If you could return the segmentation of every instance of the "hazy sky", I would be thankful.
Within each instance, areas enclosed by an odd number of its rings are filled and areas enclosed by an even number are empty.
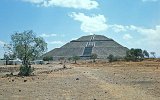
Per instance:
[[[10,35],[16,32],[22,32],[25,30],[32,30],[38,35],[36,36],[41,36],[45,39],[48,44],[48,51],[54,48],[59,47],[73,39],[79,38],[80,36],[92,34],[102,34],[108,37],[113,39],[123,45],[129,48],[140,48],[148,50],[150,52],[154,50],[159,57],[160,55],[160,0],[0,0],[0,57],[3,57],[4,50],[3,47],[4,43],[10,43]]]

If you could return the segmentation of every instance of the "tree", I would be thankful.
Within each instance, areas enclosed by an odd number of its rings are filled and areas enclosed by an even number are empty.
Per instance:
[[[133,48],[129,50],[126,52],[126,57],[124,58],[128,61],[135,61],[136,57],[134,54],[134,49]]]
[[[48,62],[53,60],[53,57],[47,56],[45,57],[43,57],[44,62],[45,61],[49,61],[47,62],[50,63]]]
[[[80,59],[80,57],[78,56],[73,56],[72,58],[74,62],[75,60],[75,64],[78,62],[76,61]]]
[[[149,58],[149,54],[145,49],[143,52],[144,57],[145,57]]]
[[[134,48],[130,49],[130,50],[126,52],[126,57],[124,58],[128,61],[142,61],[144,57],[143,53],[141,49],[132,49]]]
[[[93,59],[93,62],[96,62],[95,58],[96,60],[97,58],[97,54],[93,53],[92,55],[91,53],[91,59]]]
[[[155,55],[157,54],[154,52],[150,52],[151,55],[155,58],[157,57]]]
[[[31,29],[30,31],[26,31],[18,33],[18,32],[12,35],[11,36],[11,42],[13,49],[12,47],[13,53],[14,54],[16,54],[16,57],[20,59],[21,61],[22,59],[22,65],[20,69],[19,75],[26,76],[30,75],[31,71],[30,61],[34,60],[41,56],[47,49],[47,44],[44,40],[44,39],[40,37],[36,37],[36,36]]]
[[[134,49],[134,54],[136,57],[136,59],[143,59],[144,57],[142,49]]]

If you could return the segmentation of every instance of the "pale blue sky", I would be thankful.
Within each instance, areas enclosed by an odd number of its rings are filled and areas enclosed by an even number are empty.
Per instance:
[[[3,46],[4,43],[10,43],[10,35],[16,32],[22,32],[25,30],[33,30],[38,36],[42,36],[48,44],[48,51],[54,48],[59,47],[73,39],[75,39],[81,36],[91,34],[102,34],[108,37],[113,39],[123,45],[129,48],[140,48],[145,49],[149,51],[155,51],[159,57],[160,55],[160,44],[159,46],[160,40],[160,0],[48,0],[1,0],[0,3],[0,58],[2,58],[4,53]]]

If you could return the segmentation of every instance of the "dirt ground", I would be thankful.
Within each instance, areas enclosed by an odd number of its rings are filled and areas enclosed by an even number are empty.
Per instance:
[[[17,74],[18,68],[20,66],[0,66],[0,100],[160,100],[160,61],[147,61],[139,62],[120,62],[108,63],[104,61],[99,61],[95,63],[87,62],[78,62],[78,64],[74,64],[66,63],[67,69],[61,69],[63,65],[55,63],[48,65],[32,65],[35,69],[34,76],[26,77],[19,77],[15,76],[9,77],[4,77],[6,73],[8,73],[11,71]]]

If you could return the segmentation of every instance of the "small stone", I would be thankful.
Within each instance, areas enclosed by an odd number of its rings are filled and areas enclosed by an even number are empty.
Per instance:
[[[12,82],[14,82],[14,79],[12,79]]]
[[[21,90],[18,91],[21,92]]]
[[[66,69],[66,65],[63,65],[63,68]]]
[[[24,80],[24,82],[27,82],[27,80]]]
[[[76,78],[76,80],[79,80],[79,78]]]

